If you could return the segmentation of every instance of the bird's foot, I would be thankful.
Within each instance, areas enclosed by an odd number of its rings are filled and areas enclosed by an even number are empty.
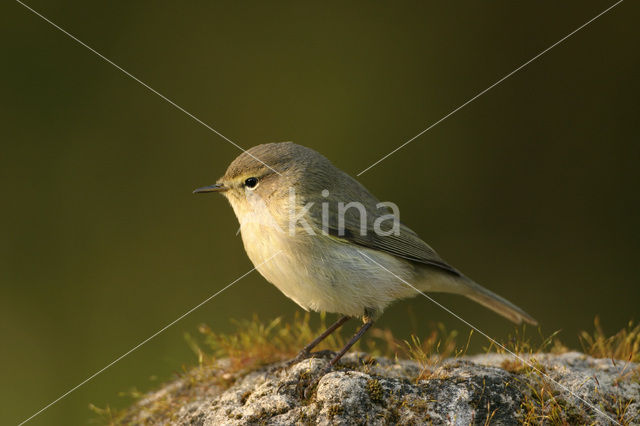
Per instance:
[[[301,392],[301,396],[305,399],[309,399],[312,395],[320,380],[327,374],[332,371],[333,367],[332,365],[327,365],[320,373],[316,375],[312,378],[308,379],[301,378],[298,384],[298,388]]]

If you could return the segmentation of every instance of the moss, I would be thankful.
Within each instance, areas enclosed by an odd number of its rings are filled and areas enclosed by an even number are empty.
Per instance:
[[[554,390],[554,387],[548,384],[543,376],[533,374],[528,377],[529,392],[524,393],[524,398],[521,404],[522,418],[522,424],[527,425],[547,424],[554,425],[583,424],[591,424],[589,420],[590,416],[586,410],[565,400],[560,393]]]
[[[384,390],[378,379],[369,379],[367,382],[367,391],[369,395],[370,400],[375,403],[379,403],[383,402]]]
[[[231,385],[244,375],[262,366],[292,358],[300,349],[324,330],[324,317],[317,327],[312,326],[309,314],[296,316],[290,323],[279,318],[264,323],[256,317],[250,320],[236,322],[237,331],[230,334],[216,333],[205,325],[199,327],[200,336],[185,336],[188,345],[196,355],[197,365],[180,374],[175,389],[146,400],[143,406],[135,406],[121,411],[91,406],[92,411],[106,424],[125,424],[137,421],[136,415],[144,410],[146,423],[152,424],[171,419],[185,403],[203,395],[214,395]],[[409,341],[398,341],[388,329],[372,329],[361,343],[370,354],[390,358],[407,358],[415,361],[422,367],[415,380],[445,378],[452,364],[441,365],[443,359],[464,355],[468,347],[471,333],[462,348],[456,344],[457,333],[439,325],[423,339],[412,335]],[[534,424],[544,421],[572,422],[589,419],[588,414],[562,400],[551,392],[554,387],[545,382],[537,370],[545,371],[542,365],[529,358],[534,368],[515,360],[505,360],[500,367],[516,375],[513,384],[528,392],[521,405],[524,424]],[[625,329],[611,336],[605,335],[597,317],[594,322],[595,329],[592,333],[582,332],[580,337],[585,354],[640,363],[640,326],[630,322]],[[563,352],[568,349],[557,340],[557,332],[542,340],[542,344],[535,344],[526,336],[524,327],[511,335],[504,347],[516,353],[532,354],[544,351]],[[367,390],[372,403],[381,403],[385,397],[384,390],[377,379],[367,381]],[[344,343],[344,337],[337,331],[318,346],[318,350],[340,348]],[[619,418],[626,420],[629,402],[612,400],[610,412],[617,412]],[[626,369],[619,379],[640,382],[640,367]],[[417,414],[426,414],[426,403],[403,401],[404,406]],[[362,364],[375,365],[375,357],[363,359],[355,365],[339,364],[338,368],[362,368]],[[127,397],[137,400],[144,394],[136,390],[126,393]],[[504,349],[491,344],[487,351],[506,353]],[[301,384],[311,379],[307,372],[300,376]],[[302,404],[312,404],[316,397],[315,393]],[[244,404],[252,393],[246,392],[241,398]],[[389,413],[389,419],[394,419],[398,411]]]
[[[631,362],[640,362],[640,324],[635,325],[631,320],[627,326],[612,336],[607,336],[602,328],[599,317],[594,318],[594,331],[590,333],[583,331],[579,337],[585,353],[594,357],[601,358],[605,358],[618,359]]]
[[[530,359],[525,363],[519,359],[512,358],[508,358],[503,360],[501,364],[501,368],[513,374],[521,375],[525,375],[533,373],[543,374],[547,373],[546,367],[541,364],[534,358]]]
[[[328,407],[328,415],[332,418],[338,415],[340,415],[344,412],[344,408],[342,405],[338,404],[334,404]]]
[[[310,426],[315,424],[314,419],[309,416],[308,413],[303,410],[300,410],[298,416],[296,420],[296,425],[308,425]]]

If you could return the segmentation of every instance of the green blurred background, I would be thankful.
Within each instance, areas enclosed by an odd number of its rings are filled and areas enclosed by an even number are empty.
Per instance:
[[[238,150],[15,2],[4,2],[0,9],[2,65],[0,191],[2,195],[0,255],[0,362],[2,373],[0,425],[19,422],[251,268],[237,233],[238,223],[222,197],[195,197],[190,190],[216,181]],[[361,181],[380,198],[398,203],[403,219],[449,261],[481,283],[513,301],[539,319],[545,334],[560,329],[562,340],[578,348],[577,331],[591,328],[594,316],[600,314],[607,332],[619,329],[638,314],[639,196],[639,4],[627,1],[360,177]],[[204,2],[70,2],[31,0],[28,4],[245,148],[264,142],[291,140],[318,150],[354,175],[612,4],[606,1],[536,2],[361,3],[339,4]],[[121,406],[127,402],[116,395],[133,387],[144,390],[196,360],[182,337],[204,321],[217,331],[232,331],[230,319],[291,317],[299,308],[255,272],[33,420],[32,424],[86,424],[92,416],[87,404]],[[401,338],[427,332],[431,322],[440,321],[466,335],[467,327],[422,297],[393,305],[379,322]],[[492,336],[503,340],[514,327],[498,316],[457,296],[437,295],[438,300]],[[477,335],[471,344],[476,352],[488,343]]]

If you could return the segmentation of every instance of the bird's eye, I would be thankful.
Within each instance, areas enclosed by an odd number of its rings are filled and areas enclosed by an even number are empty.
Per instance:
[[[249,177],[251,178],[247,178],[244,183],[246,187],[250,189],[254,189],[258,184],[258,179],[254,177]]]

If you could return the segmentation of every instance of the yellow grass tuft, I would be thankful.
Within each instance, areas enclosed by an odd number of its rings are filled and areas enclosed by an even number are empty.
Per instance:
[[[579,337],[583,347],[584,352],[594,357],[601,358],[608,358],[628,361],[637,363],[640,362],[640,324],[634,325],[631,320],[626,327],[611,336],[607,336],[604,332],[601,325],[599,317],[596,316],[594,320],[594,332],[590,333],[584,331],[580,333]]]
[[[185,335],[187,344],[197,356],[198,366],[187,369],[179,376],[186,385],[176,394],[169,393],[145,405],[145,409],[149,415],[149,424],[153,424],[154,419],[165,418],[191,398],[211,390],[213,386],[225,388],[245,374],[262,366],[290,359],[326,328],[325,315],[321,316],[320,325],[312,327],[309,313],[294,316],[293,321],[287,322],[279,318],[263,323],[256,315],[250,320],[234,321],[237,330],[231,334],[217,333],[204,324],[199,327],[199,336]],[[528,362],[536,368],[510,358],[501,363],[502,368],[519,376],[528,388],[521,406],[523,424],[570,424],[585,418],[565,402],[540,372],[545,372],[545,367],[534,358],[537,353],[562,353],[568,350],[558,339],[558,331],[545,338],[538,328],[538,335],[532,340],[524,326],[515,330],[504,345],[515,353],[527,355]],[[372,357],[383,356],[390,358],[415,360],[422,368],[415,380],[446,379],[446,367],[441,367],[441,362],[447,358],[465,356],[473,333],[469,334],[462,346],[457,345],[458,332],[447,330],[443,324],[437,324],[425,337],[411,336],[409,340],[402,341],[395,338],[389,329],[373,328],[360,344]],[[605,334],[596,316],[593,333],[581,332],[579,336],[585,354],[596,357],[640,363],[640,326],[629,322],[625,328],[611,336]],[[125,423],[135,408],[122,411],[90,405],[91,410],[100,417],[102,423],[116,425]],[[314,350],[336,350],[344,345],[345,337],[337,330]],[[629,401],[612,400],[607,403],[622,424],[629,424],[627,413]],[[619,380],[640,380],[640,368],[625,369]],[[135,400],[149,396],[134,389],[123,394]],[[485,350],[489,352],[506,353],[503,349],[491,343]],[[372,401],[379,392],[371,381]]]

